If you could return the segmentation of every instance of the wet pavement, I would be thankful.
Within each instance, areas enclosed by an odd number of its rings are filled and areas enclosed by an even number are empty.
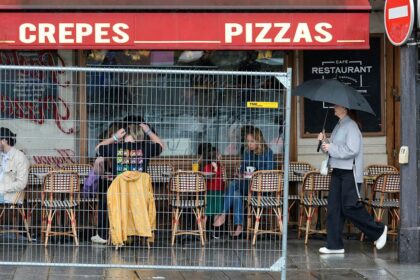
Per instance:
[[[150,249],[143,247],[139,249],[123,248],[117,251],[113,248],[102,246],[96,246],[86,243],[77,248],[68,245],[52,244],[46,251],[41,244],[21,246],[2,244],[0,252],[3,260],[28,262],[35,261],[62,263],[68,263],[77,262],[83,264],[107,262],[117,265],[154,265],[201,266],[216,265],[231,266],[235,265],[268,268],[272,265],[275,259],[274,250],[270,250],[279,241],[267,240],[260,240],[253,249],[246,240],[238,240],[232,241],[226,240],[222,244],[213,242],[213,246],[202,248],[194,241],[171,248],[155,246]],[[370,242],[362,242],[354,240],[345,240],[346,255],[320,256],[317,251],[319,247],[324,246],[324,241],[312,238],[306,247],[301,240],[293,239],[288,242],[287,273],[287,279],[420,279],[420,264],[399,264],[397,260],[397,242],[390,241],[382,251],[376,251]],[[253,279],[281,279],[281,273],[274,272],[209,271],[133,269],[88,267],[65,267],[61,266],[47,267],[36,267],[26,264],[22,266],[0,265],[0,279],[4,280],[11,279],[107,279],[150,279],[157,280],[174,279],[238,279],[242,280]]]

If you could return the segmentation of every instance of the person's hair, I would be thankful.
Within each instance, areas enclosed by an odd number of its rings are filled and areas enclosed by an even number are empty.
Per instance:
[[[103,140],[112,137],[122,126],[122,124],[118,122],[113,122],[115,123],[110,124],[106,133],[103,133],[100,138]]]
[[[258,128],[256,127],[252,127],[248,126],[246,130],[246,132],[245,139],[248,135],[252,135],[256,143],[256,149],[254,153],[258,155],[262,154],[264,151],[268,149],[268,147],[264,138],[263,135],[262,131]],[[247,148],[245,149],[248,149],[248,146],[246,145]]]
[[[217,149],[214,147],[209,143],[202,143],[198,145],[197,153],[200,157],[201,156],[203,163],[206,164],[217,161]]]
[[[129,115],[125,117],[124,117],[121,122],[122,124],[121,128],[122,127],[126,129],[127,132],[129,129],[128,127],[131,125],[138,125],[143,123],[149,126],[150,130],[155,134],[158,135],[153,126],[145,121],[145,119],[140,115]],[[150,140],[150,138],[148,135],[144,135],[143,139],[141,140]]]
[[[353,110],[347,109],[347,113],[350,118],[358,125],[359,129],[362,129],[362,126],[360,118],[359,118],[356,110]]]
[[[6,140],[9,146],[14,146],[16,142],[16,134],[13,133],[10,129],[3,127],[1,127],[0,130],[0,139],[3,140],[3,139]]]
[[[145,135],[142,128],[137,124],[131,124],[127,126],[126,132],[127,134],[125,135],[131,135],[134,139],[136,141],[140,141],[144,140],[145,136]]]

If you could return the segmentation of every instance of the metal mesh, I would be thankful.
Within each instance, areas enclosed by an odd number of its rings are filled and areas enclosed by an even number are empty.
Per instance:
[[[141,268],[254,270],[279,270],[284,268],[287,232],[287,206],[289,171],[289,138],[291,73],[264,73],[149,69],[34,67],[0,66],[1,126],[8,128],[17,135],[15,147],[23,152],[30,163],[29,178],[21,187],[27,198],[22,201],[13,201],[24,210],[16,221],[5,213],[0,224],[3,230],[0,236],[0,264],[124,267]],[[49,196],[48,191],[63,193],[73,184],[74,196],[66,202],[48,205],[41,202]],[[276,192],[272,199],[263,193],[248,201],[249,184],[256,177],[255,191]],[[256,213],[263,200],[264,207],[273,206],[273,210]],[[121,244],[111,244],[116,240],[122,240]],[[22,170],[13,169],[15,176]],[[10,229],[20,228],[19,234]],[[50,236],[46,244],[46,231]],[[6,204],[9,197],[4,195]]]

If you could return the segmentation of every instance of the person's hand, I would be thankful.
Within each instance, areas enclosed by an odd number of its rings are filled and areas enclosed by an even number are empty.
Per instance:
[[[215,172],[217,172],[218,168],[217,163],[215,162],[211,162],[212,168],[214,171]]]
[[[124,128],[119,129],[114,135],[118,138],[118,140],[124,139],[123,138],[126,134],[126,132]]]
[[[139,124],[139,125],[145,133],[149,130],[150,130],[150,128],[147,124],[143,123]]]
[[[318,139],[319,141],[323,141],[325,138],[325,133],[321,132],[318,134]]]
[[[241,171],[240,173],[240,168],[236,168],[238,169],[235,169],[234,174],[233,174],[235,178],[241,178],[242,176]]]
[[[324,152],[328,152],[329,150],[329,148],[330,144],[328,143],[323,143],[322,145],[322,149]]]

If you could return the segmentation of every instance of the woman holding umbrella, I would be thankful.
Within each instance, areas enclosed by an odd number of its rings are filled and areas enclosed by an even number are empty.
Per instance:
[[[362,111],[376,115],[363,95],[353,88],[333,79],[313,79],[305,82],[294,90],[293,95],[300,96],[313,100],[335,104],[334,111],[339,120],[334,129],[328,142],[323,131],[318,135],[319,145],[324,153],[328,154],[328,164],[332,171],[330,187],[328,198],[327,225],[327,245],[318,250],[323,254],[341,254],[345,253],[343,242],[341,237],[345,220],[348,219],[375,243],[377,250],[381,249],[385,246],[387,237],[387,226],[375,223],[372,216],[368,212],[360,200],[359,190],[363,179],[363,146],[362,135],[358,125],[349,115],[354,110]]]
[[[343,226],[346,219],[350,221],[372,240],[375,240],[376,249],[380,250],[385,246],[387,237],[387,226],[382,224],[375,223],[371,215],[367,211],[360,199],[359,189],[363,180],[363,146],[362,135],[357,123],[349,115],[351,111],[344,107],[336,104],[334,107],[335,114],[340,120],[333,130],[329,141],[325,138],[325,134],[321,132],[318,136],[318,140],[322,141],[322,150],[329,155],[329,165],[332,169],[330,188],[328,199],[327,224],[327,246],[319,249],[319,252],[323,254],[341,254],[345,252],[342,238]]]

